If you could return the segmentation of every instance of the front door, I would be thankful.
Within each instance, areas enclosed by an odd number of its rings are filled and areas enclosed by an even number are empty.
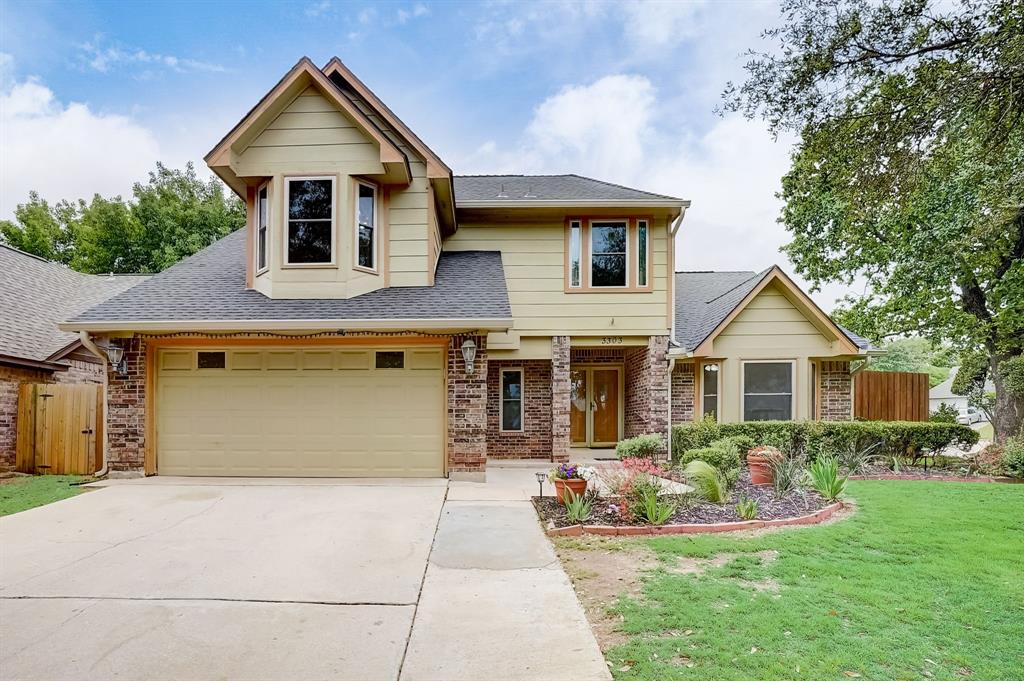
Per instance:
[[[570,370],[571,390],[570,423],[571,445],[599,447],[615,445],[620,437],[621,409],[621,367],[593,366],[595,367],[575,367]]]

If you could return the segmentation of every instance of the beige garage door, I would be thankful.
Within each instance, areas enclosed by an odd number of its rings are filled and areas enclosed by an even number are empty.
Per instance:
[[[444,407],[443,350],[431,348],[201,349],[162,349],[157,356],[157,469],[163,475],[336,477],[430,477],[443,475]]]

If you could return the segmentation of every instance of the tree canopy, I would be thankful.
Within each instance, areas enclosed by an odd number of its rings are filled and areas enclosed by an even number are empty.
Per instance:
[[[967,352],[984,353],[983,372],[995,381],[997,396],[995,430],[1000,439],[1019,431],[1024,421],[1024,392],[1014,392],[1010,378],[1024,348],[1024,4],[1017,0],[969,0],[952,5],[929,0],[784,0],[781,25],[763,34],[777,49],[750,55],[747,81],[726,91],[724,108],[763,118],[773,132],[791,131],[800,137],[781,187],[784,206],[780,219],[793,238],[784,249],[799,272],[815,285],[828,281],[866,281],[868,294],[847,298],[836,316],[857,332],[876,340],[916,333]]]
[[[876,371],[913,372],[929,374],[930,387],[934,387],[948,378],[953,361],[947,348],[935,349],[927,339],[916,337],[895,339],[883,344],[882,348],[887,354],[871,360],[866,369]]]
[[[35,192],[30,193],[28,202],[17,206],[14,221],[0,221],[0,240],[23,251],[65,264],[76,270],[89,273],[151,273],[160,271],[245,225],[245,206],[215,178],[205,181],[198,178],[191,163],[183,170],[170,169],[159,163],[146,182],[134,183],[131,201],[120,197],[106,198],[96,195],[90,200],[62,201],[52,206]]]

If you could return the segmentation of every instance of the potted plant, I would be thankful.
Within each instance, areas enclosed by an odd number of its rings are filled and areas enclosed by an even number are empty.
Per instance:
[[[563,463],[552,469],[549,477],[553,483],[556,491],[556,496],[561,504],[565,505],[568,495],[566,490],[571,490],[575,496],[581,497],[586,493],[587,481],[583,474],[583,469],[578,464],[568,463]]]
[[[783,459],[783,455],[779,449],[768,445],[762,445],[749,450],[747,454],[747,461],[750,471],[752,484],[760,486],[771,485],[773,481],[773,465]]]

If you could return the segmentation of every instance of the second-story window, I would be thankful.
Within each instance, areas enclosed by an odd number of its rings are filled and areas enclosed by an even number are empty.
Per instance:
[[[377,192],[376,187],[361,182],[357,183],[358,195],[356,215],[357,223],[357,263],[359,267],[375,270],[377,258],[376,252],[377,200]]]
[[[648,284],[648,253],[649,249],[648,224],[647,220],[639,220],[637,223],[637,285],[645,288]]]
[[[287,214],[287,238],[286,263],[294,265],[328,265],[334,263],[334,195],[335,177],[298,177],[286,178]]]
[[[591,258],[590,267],[590,283],[592,287],[625,287],[627,283],[627,258],[628,228],[626,222],[601,222],[593,221],[590,227]]]
[[[577,288],[581,286],[581,275],[582,229],[580,221],[575,220],[570,222],[569,243],[569,269],[570,287]]]
[[[258,273],[268,269],[268,229],[269,225],[268,184],[265,184],[257,190],[256,203],[256,264]]]

